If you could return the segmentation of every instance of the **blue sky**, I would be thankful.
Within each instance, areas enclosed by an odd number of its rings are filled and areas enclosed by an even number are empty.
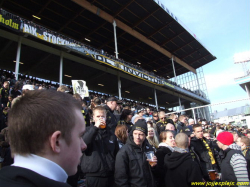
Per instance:
[[[250,50],[250,0],[160,0],[178,19],[181,24],[190,31],[195,34],[198,39],[217,59],[203,67],[205,77],[207,84],[208,94],[212,104],[245,98],[247,98],[246,92],[238,85],[234,82],[234,78],[238,77],[243,75],[243,71],[242,66],[238,64],[234,64],[233,59],[234,54]],[[233,103],[220,105],[212,107],[212,111],[216,110],[221,111],[226,108],[229,109],[248,104],[250,104],[250,101],[242,101]]]

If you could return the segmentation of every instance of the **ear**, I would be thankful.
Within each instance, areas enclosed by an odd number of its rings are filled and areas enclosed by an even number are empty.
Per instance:
[[[61,149],[60,147],[61,145],[61,135],[62,137],[61,131],[55,131],[51,136],[49,142],[53,152],[58,153],[60,153]]]

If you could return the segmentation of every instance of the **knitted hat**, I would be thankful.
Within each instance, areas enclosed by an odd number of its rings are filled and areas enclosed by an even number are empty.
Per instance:
[[[229,145],[233,144],[234,140],[233,135],[229,132],[222,132],[217,136],[217,140],[223,144],[225,145]]]
[[[133,132],[134,130],[138,130],[142,132],[147,136],[148,131],[146,121],[143,119],[139,119],[135,124],[135,126],[134,124],[131,131]]]

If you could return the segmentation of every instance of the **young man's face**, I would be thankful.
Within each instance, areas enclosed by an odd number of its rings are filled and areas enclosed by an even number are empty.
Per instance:
[[[203,137],[203,131],[202,127],[198,127],[194,129],[194,135],[197,137],[195,138],[202,139]]]
[[[8,89],[9,88],[9,84],[8,83],[4,83],[4,85],[3,85],[5,89]]]
[[[105,111],[101,110],[95,110],[93,114],[93,121],[96,122],[99,120],[105,120],[106,116],[106,115]]]
[[[133,138],[136,145],[141,146],[143,143],[146,137],[146,136],[143,132],[138,130],[134,130],[133,133]]]
[[[77,171],[77,167],[80,162],[80,159],[82,155],[82,151],[84,151],[87,147],[82,137],[85,131],[85,121],[83,116],[80,110],[76,110],[75,112],[76,122],[75,120],[75,125],[72,130],[71,135],[71,142],[69,146],[64,140],[63,143],[62,148],[62,152],[61,157],[63,157],[62,161],[61,166],[66,172],[69,176],[74,175]]]

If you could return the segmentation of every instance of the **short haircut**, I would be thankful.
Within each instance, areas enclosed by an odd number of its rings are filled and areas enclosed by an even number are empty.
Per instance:
[[[161,116],[166,117],[165,114],[165,112],[164,111],[160,111],[158,115],[160,117]]]
[[[56,89],[58,90],[56,91],[63,92],[69,92],[69,90],[67,86],[63,85],[62,85]]]
[[[189,141],[188,136],[184,133],[178,133],[175,138],[176,146],[180,148],[186,149],[188,146]]]
[[[244,136],[242,136],[240,140],[240,141],[246,145],[246,146],[250,146],[250,139],[248,137]]]
[[[106,109],[102,106],[98,106],[94,108],[93,109],[92,111],[94,116],[95,112],[96,111],[103,111],[106,115]]]
[[[48,141],[50,136],[56,131],[61,131],[62,135],[68,145],[70,145],[71,141],[71,132],[75,124],[75,110],[81,110],[81,105],[71,95],[53,91],[54,90],[35,90],[33,91],[27,92],[23,97],[18,97],[16,102],[13,106],[9,113],[8,130],[8,135],[10,142],[11,149],[13,154],[22,154],[20,155],[43,153],[45,144]]]
[[[159,140],[160,138],[160,142],[162,142],[167,139],[167,135],[168,133],[172,133],[174,135],[172,131],[168,130],[164,131],[163,130],[160,134]]]
[[[118,139],[122,141],[121,142],[125,144],[127,139],[127,131],[128,129],[126,125],[117,125],[117,126],[115,130],[115,134]]]
[[[173,126],[173,127],[175,126],[171,123],[167,123],[166,128],[168,129],[169,126]]]
[[[194,130],[199,127],[202,127],[202,125],[198,124],[194,124],[193,126],[193,130]]]

